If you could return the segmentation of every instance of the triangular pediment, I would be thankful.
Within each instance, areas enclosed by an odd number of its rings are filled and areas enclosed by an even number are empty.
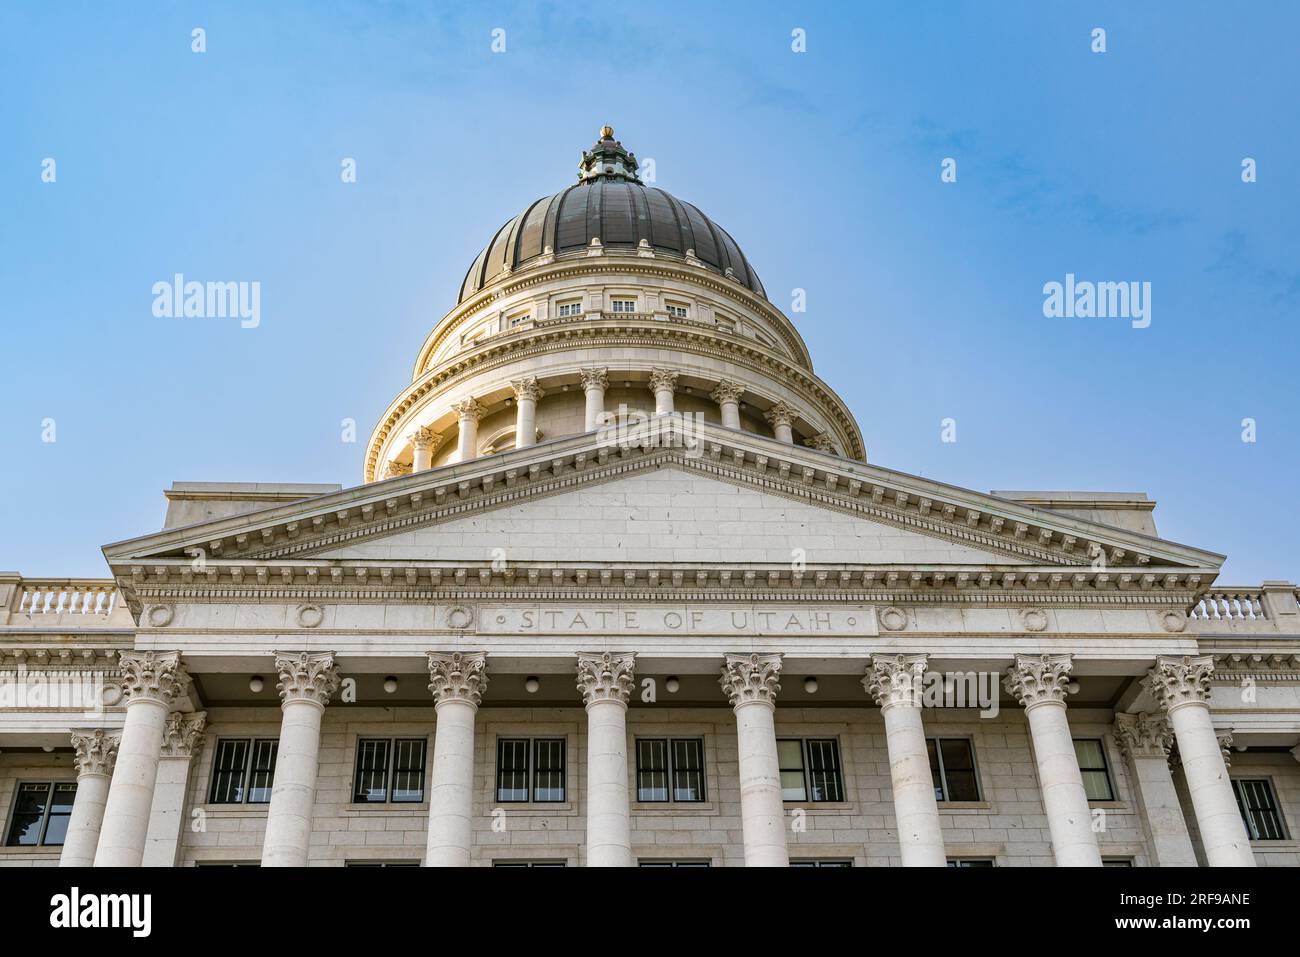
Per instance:
[[[810,564],[916,566],[1057,566],[1063,571],[1107,569],[1218,569],[1221,555],[708,424],[690,448],[669,440],[622,447],[603,444],[596,434],[578,436],[106,546],[105,555],[119,576],[140,572],[141,564],[188,559],[200,552],[205,560],[273,564],[299,561],[491,561],[495,548],[518,562],[525,553],[550,562],[576,561],[789,564],[802,558]]]

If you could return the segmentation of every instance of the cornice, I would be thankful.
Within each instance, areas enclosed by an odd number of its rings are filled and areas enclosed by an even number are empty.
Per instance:
[[[603,319],[580,318],[553,320],[530,330],[502,335],[464,354],[455,356],[421,376],[393,400],[369,438],[363,478],[372,482],[384,447],[394,432],[406,432],[402,425],[408,417],[467,380],[528,359],[555,353],[573,353],[573,373],[593,363],[581,353],[583,346],[593,349],[617,347],[660,349],[668,342],[675,349],[718,361],[728,362],[769,378],[794,392],[803,403],[829,416],[829,422],[839,433],[837,437],[855,460],[865,458],[865,448],[859,427],[845,405],[830,387],[808,369],[801,368],[779,354],[743,338],[730,336],[707,327],[682,326],[672,323]],[[646,358],[646,371],[664,360]]]
[[[757,296],[737,281],[719,277],[704,267],[691,266],[684,260],[678,261],[658,253],[652,258],[645,258],[632,251],[627,253],[609,248],[599,257],[590,257],[585,249],[562,255],[549,263],[526,265],[490,284],[446,314],[429,334],[419,350],[412,380],[419,379],[424,373],[428,356],[438,349],[462,319],[499,300],[548,282],[569,277],[587,278],[614,274],[656,276],[668,274],[721,296],[771,321],[790,349],[811,371],[812,365],[810,353],[793,323],[767,299]]]

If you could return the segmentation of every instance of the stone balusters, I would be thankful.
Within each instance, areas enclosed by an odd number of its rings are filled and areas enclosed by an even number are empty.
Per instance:
[[[946,866],[946,854],[921,715],[921,681],[927,666],[927,655],[873,655],[862,685],[881,708],[884,720],[901,859],[904,866]]]
[[[307,865],[319,762],[320,734],[325,705],[339,686],[340,680],[332,652],[317,653],[277,654],[275,664],[280,677],[277,686],[282,702],[282,721],[262,856],[262,867],[301,867]]]
[[[1218,737],[1212,723],[1208,705],[1213,664],[1212,657],[1172,657],[1160,656],[1144,681],[1145,685],[1166,712],[1175,737],[1206,858],[1210,866],[1255,866],[1255,860],[1231,785]]]
[[[60,867],[85,867],[93,865],[102,824],[120,738],[119,733],[96,729],[71,731],[71,740],[75,753],[74,760],[77,772],[77,787],[72,811],[59,862]]]
[[[586,864],[592,867],[629,867],[634,865],[631,847],[630,806],[626,729],[627,704],[633,687],[635,654],[629,653],[584,653],[577,655],[577,687],[583,696],[587,717],[587,787]]]
[[[472,841],[472,827],[475,723],[477,711],[488,682],[485,652],[429,653],[427,657],[430,680],[429,689],[435,700],[436,725],[430,787],[426,863],[430,867],[469,867]]]
[[[1004,681],[1005,688],[1024,707],[1029,724],[1044,807],[1047,816],[1054,854],[1058,866],[1101,866],[1098,838],[1092,827],[1090,811],[1066,714],[1065,694],[1072,666],[1071,655],[1022,655],[1018,654]]]
[[[746,866],[789,866],[781,783],[774,720],[775,699],[780,687],[781,654],[727,654],[724,660],[720,684],[734,710],[737,726],[738,766],[741,801],[742,831]]]
[[[537,403],[545,394],[534,376],[511,381],[516,398],[516,449],[536,445],[536,413]]]
[[[118,755],[105,807],[94,864],[98,867],[138,867],[142,864],[167,717],[173,707],[189,690],[190,678],[183,665],[179,652],[126,651],[121,654],[122,686],[127,699],[125,720],[118,748]]]

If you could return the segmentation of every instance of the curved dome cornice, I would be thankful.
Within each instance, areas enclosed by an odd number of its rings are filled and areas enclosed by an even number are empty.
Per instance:
[[[416,426],[418,414],[439,397],[460,391],[456,387],[472,381],[495,382],[501,368],[548,354],[573,353],[573,368],[592,363],[588,351],[622,347],[631,351],[661,349],[667,345],[675,351],[717,361],[725,361],[751,371],[790,390],[812,412],[819,413],[835,431],[849,457],[865,459],[865,448],[859,428],[841,399],[809,369],[801,368],[782,356],[751,341],[692,326],[631,320],[551,320],[532,330],[503,335],[474,350],[451,358],[418,378],[392,402],[368,441],[364,481],[373,481],[384,450],[395,431],[399,435]],[[644,363],[638,358],[630,357],[633,369]]]

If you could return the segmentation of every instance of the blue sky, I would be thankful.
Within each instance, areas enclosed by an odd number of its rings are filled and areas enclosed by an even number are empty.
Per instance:
[[[789,311],[791,289],[807,289],[808,312],[794,316],[821,374],[857,414],[872,462],[974,489],[1147,490],[1163,536],[1228,554],[1223,583],[1300,578],[1295,321],[1300,298],[1296,232],[1300,7],[1286,3],[901,3],[805,4],[29,3],[0,6],[0,295],[4,349],[0,402],[0,567],[45,576],[105,575],[99,546],[161,527],[164,489],[175,480],[360,482],[365,436],[404,382],[425,334],[451,306],[467,265],[503,220],[574,179],[578,155],[608,121],[628,148],[655,160],[659,185],[704,209],[738,239],[778,306]],[[262,324],[154,318],[151,286],[174,275],[262,283]],[[1042,285],[1065,277],[1152,283],[1152,322],[1044,317]],[[341,158],[357,159],[358,183],[340,182]],[[357,419],[358,443],[340,442],[340,420]],[[957,159],[957,183],[939,181],[943,158]],[[1257,160],[1258,182],[1241,182],[1242,158]],[[191,53],[192,28],[206,29],[207,53]],[[1091,53],[1092,28],[1106,29],[1107,52]],[[957,442],[940,441],[942,419],[957,420]],[[807,53],[791,52],[792,29],[806,30]],[[40,181],[44,158],[56,159],[57,182]],[[1242,442],[1242,419],[1256,420],[1257,442]],[[506,53],[491,52],[493,28],[505,29]],[[42,442],[44,420],[54,419],[56,442]]]

